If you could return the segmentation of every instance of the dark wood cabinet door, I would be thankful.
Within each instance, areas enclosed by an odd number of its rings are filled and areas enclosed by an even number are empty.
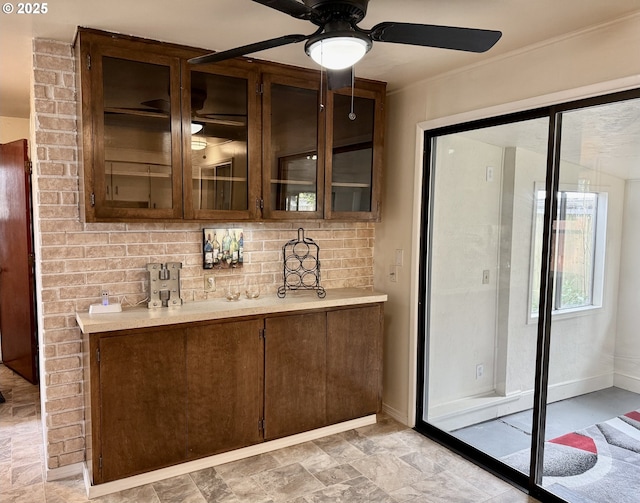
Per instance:
[[[102,464],[101,483],[181,462],[186,458],[186,405],[185,338],[183,328],[151,330],[101,338],[99,343],[100,401],[100,428]]]
[[[369,82],[358,82],[353,92],[350,88],[329,92],[327,96],[327,123],[325,162],[325,196],[324,219],[356,220],[363,221],[369,220],[379,221],[383,157],[384,129],[384,84]]]
[[[381,304],[372,306],[332,311],[327,312],[327,422],[333,423],[356,418],[375,413],[380,411],[382,378],[381,358],[383,313]]]
[[[325,401],[326,397],[326,313],[317,313],[267,318],[265,322],[265,440],[286,436],[326,425]]]
[[[263,386],[263,344],[260,334],[263,324],[262,320],[244,321],[210,324],[189,328],[187,336],[187,349],[188,453],[190,458],[205,456],[258,443],[262,440],[259,422],[262,416]]]
[[[183,123],[184,214],[185,218],[200,220],[256,220],[259,207],[257,201],[261,196],[261,141],[260,130],[261,122],[260,95],[257,91],[258,85],[258,70],[251,63],[235,60],[207,65],[190,66],[185,60],[182,65],[183,87],[190,89],[190,93],[183,93],[183,115],[191,118]]]
[[[263,179],[264,217],[271,219],[323,219],[323,211],[324,187],[323,182],[324,152],[323,148],[325,129],[324,114],[320,113],[321,95],[319,80],[314,77],[306,79],[302,73],[298,79],[278,73],[265,73],[263,77],[264,94],[263,99]]]
[[[84,213],[87,221],[163,220],[182,219],[181,105],[180,58],[148,43],[121,36],[110,36],[80,29],[78,34],[80,85],[82,105],[81,119],[83,139],[83,157]]]

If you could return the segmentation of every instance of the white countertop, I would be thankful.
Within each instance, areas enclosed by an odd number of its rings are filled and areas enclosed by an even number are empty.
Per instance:
[[[285,298],[281,299],[272,294],[256,299],[241,298],[238,302],[219,299],[187,303],[179,307],[148,309],[144,307],[126,308],[120,313],[89,314],[88,312],[76,312],[76,320],[84,334],[159,326],[246,316],[288,312],[382,302],[387,301],[387,295],[379,292],[354,288],[328,289],[324,298],[319,298],[315,291],[288,291]]]

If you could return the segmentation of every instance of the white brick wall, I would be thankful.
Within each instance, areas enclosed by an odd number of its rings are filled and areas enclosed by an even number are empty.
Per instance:
[[[203,227],[215,227],[219,225],[196,223],[172,224],[83,223],[79,220],[78,155],[77,109],[73,52],[69,44],[37,38],[34,42],[33,118],[35,143],[31,148],[34,164],[34,186],[37,275],[41,288],[38,310],[42,354],[44,363],[41,373],[44,407],[43,411],[48,468],[52,469],[83,461],[85,444],[81,348],[81,335],[75,320],[75,311],[86,311],[91,303],[99,302],[102,288],[107,287],[111,295],[136,302],[145,298],[146,264],[150,262],[183,262],[181,289],[185,302],[204,300],[201,244]],[[237,223],[244,229],[245,263],[242,270],[218,272],[218,290],[209,297],[222,297],[227,281],[241,281],[250,275],[258,279],[265,294],[273,294],[282,282],[281,250],[284,243],[297,237],[297,227],[304,226],[306,234],[319,244],[322,267],[322,284],[325,288],[373,286],[373,248],[375,225],[367,223],[289,223]]]

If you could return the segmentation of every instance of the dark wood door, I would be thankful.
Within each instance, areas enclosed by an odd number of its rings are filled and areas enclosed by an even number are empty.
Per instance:
[[[376,413],[380,410],[382,378],[382,360],[381,356],[382,340],[382,305],[332,311],[327,312],[327,417],[329,424]]]
[[[263,324],[262,319],[234,322],[210,324],[189,328],[187,338],[187,351],[188,453],[192,459],[258,443],[262,438],[259,422],[262,417],[263,387],[263,342],[260,335]]]
[[[102,464],[102,476],[100,482],[105,482],[177,463],[186,460],[186,404],[185,331],[181,328],[149,330],[123,335],[101,338],[99,346],[100,352],[100,425]]]
[[[27,140],[19,140],[11,143],[0,145],[0,234],[0,332],[3,363],[32,383],[38,383],[38,356],[34,272],[33,235],[32,231],[30,170],[27,153]]]
[[[286,436],[326,425],[325,401],[326,397],[326,313],[317,313],[269,318],[265,319],[265,440]]]

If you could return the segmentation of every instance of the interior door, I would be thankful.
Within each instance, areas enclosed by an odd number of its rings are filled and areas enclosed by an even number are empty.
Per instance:
[[[20,140],[0,145],[0,332],[3,363],[32,383],[38,383],[38,356],[35,296],[33,238],[31,212],[31,183],[27,149],[27,140]]]

